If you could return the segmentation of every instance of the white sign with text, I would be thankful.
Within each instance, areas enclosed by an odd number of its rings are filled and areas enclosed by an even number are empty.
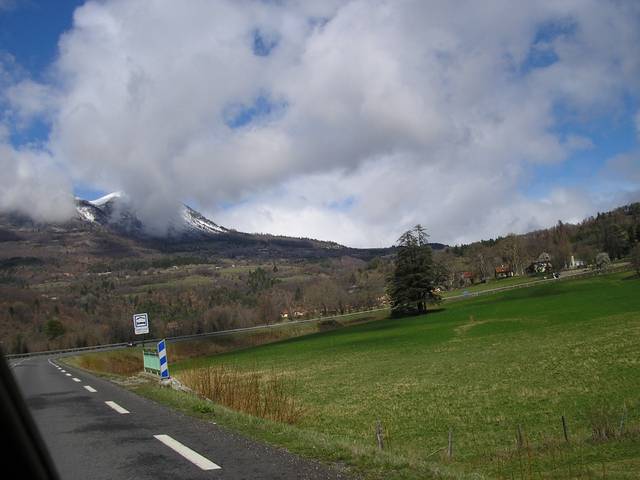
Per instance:
[[[139,314],[134,314],[133,316],[134,330],[136,335],[143,334],[149,334],[149,322],[147,313],[141,313]]]

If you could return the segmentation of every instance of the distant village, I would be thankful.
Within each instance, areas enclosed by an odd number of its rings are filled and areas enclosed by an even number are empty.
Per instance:
[[[560,270],[574,270],[587,268],[587,264],[584,260],[576,258],[571,254],[569,263],[564,265],[561,269],[554,267],[551,261],[551,256],[546,252],[542,252],[539,256],[524,269],[524,274],[530,276],[558,275]],[[461,271],[457,273],[457,287],[469,286],[476,283],[486,283],[489,279],[471,271]],[[494,268],[493,277],[494,280],[500,280],[520,275],[510,264],[500,264]]]

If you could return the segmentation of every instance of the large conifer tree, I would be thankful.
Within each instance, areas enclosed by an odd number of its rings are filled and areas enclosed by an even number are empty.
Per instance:
[[[388,291],[391,301],[392,314],[397,315],[418,314],[426,312],[428,303],[437,302],[441,299],[435,291],[436,271],[434,267],[431,248],[428,243],[428,236],[425,229],[420,225],[416,225],[413,229],[409,230],[401,235],[397,243],[397,256],[395,270],[389,280]]]

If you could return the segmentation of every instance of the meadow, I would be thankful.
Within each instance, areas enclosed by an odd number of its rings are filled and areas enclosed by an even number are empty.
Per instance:
[[[628,272],[569,281],[547,282],[535,286],[441,305],[440,309],[418,317],[381,320],[225,353],[191,358],[172,364],[172,374],[188,383],[199,373],[220,369],[253,378],[279,378],[287,392],[285,400],[293,404],[300,414],[289,424],[254,417],[186,394],[146,385],[136,387],[139,393],[299,453],[340,465],[366,478],[639,478],[640,466],[640,279]],[[377,421],[382,426],[384,449],[379,451],[376,435]],[[448,455],[449,431],[452,435],[452,457]]]

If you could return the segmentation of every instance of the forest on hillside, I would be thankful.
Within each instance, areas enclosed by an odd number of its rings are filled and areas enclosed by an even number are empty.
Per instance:
[[[78,252],[88,239],[73,233],[50,239],[36,250],[29,246],[37,243],[8,237],[3,240],[3,251],[15,253],[0,259],[0,342],[6,352],[18,352],[83,346],[133,340],[131,315],[142,312],[149,312],[155,336],[183,335],[292,320],[340,314],[389,305],[388,283],[395,269],[397,248],[367,260],[350,256],[347,250],[342,256],[303,259],[217,258],[195,253],[136,255],[119,258]],[[545,252],[555,271],[571,265],[571,258],[589,267],[603,251],[613,260],[625,258],[640,245],[640,202],[583,220],[578,224],[557,223],[554,227],[519,235],[514,234],[464,245],[433,249],[433,264],[437,271],[438,287],[447,290],[479,282],[497,281],[496,268],[516,276],[527,275],[529,266]]]
[[[577,224],[564,223],[560,221],[553,227],[518,235],[514,234],[446,248],[438,256],[438,260],[449,276],[449,287],[469,281],[475,282],[495,278],[496,268],[504,267],[515,275],[525,275],[529,267],[544,253],[548,254],[553,270],[558,271],[572,266],[572,256],[575,264],[593,265],[599,253],[605,252],[614,261],[629,256],[632,250],[640,244],[640,203],[635,203],[590,217]]]

